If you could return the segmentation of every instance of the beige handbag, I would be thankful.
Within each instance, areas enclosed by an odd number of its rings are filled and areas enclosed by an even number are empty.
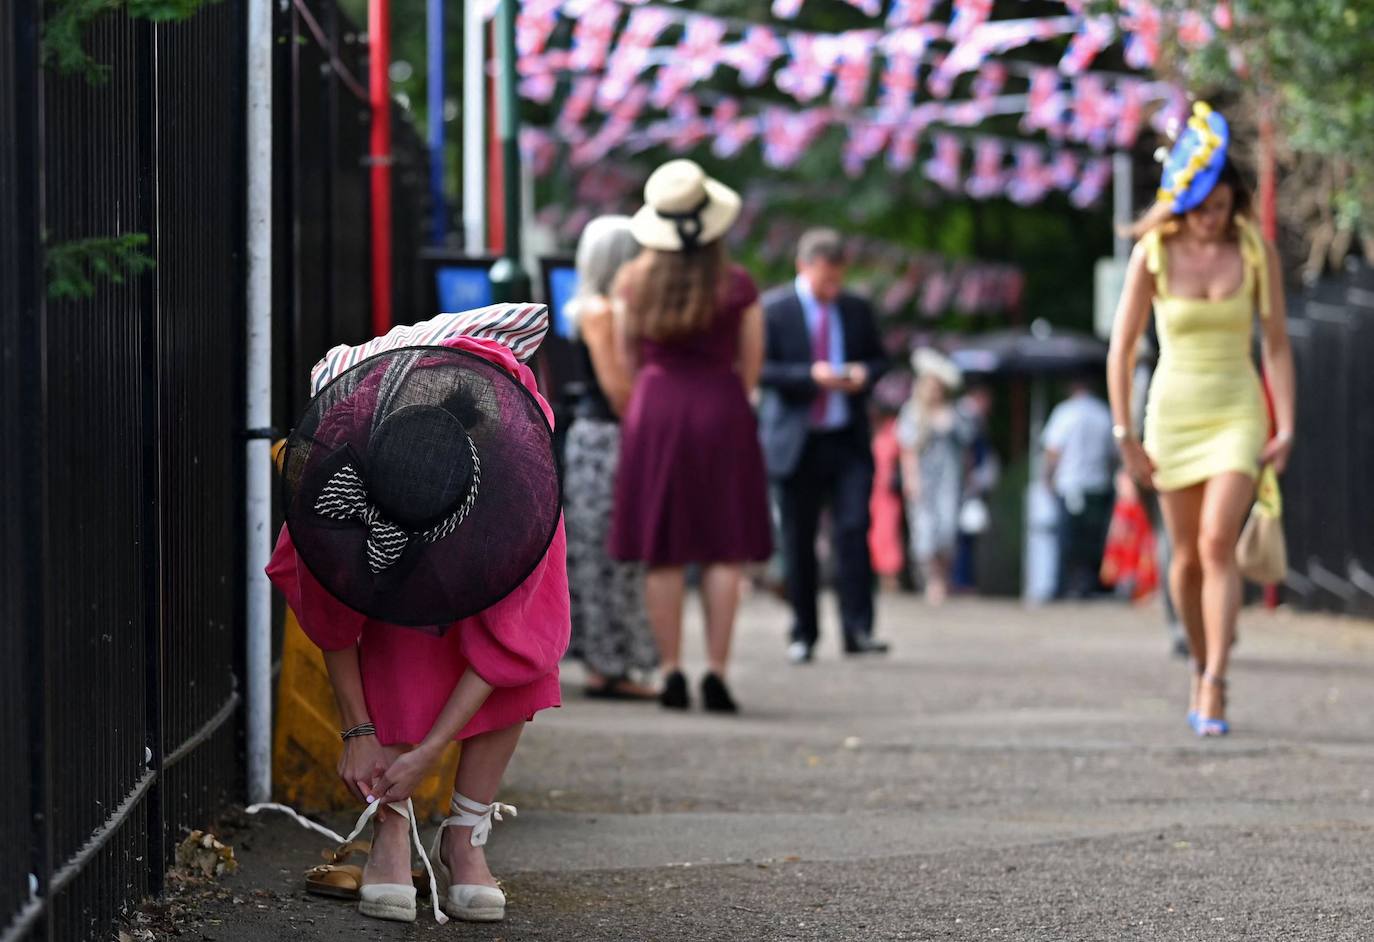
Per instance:
[[[1281,583],[1287,574],[1287,560],[1286,545],[1282,525],[1282,502],[1277,477],[1272,466],[1266,466],[1261,472],[1258,483],[1256,500],[1240,538],[1237,550],[1237,560],[1240,573],[1245,579],[1264,585]]]

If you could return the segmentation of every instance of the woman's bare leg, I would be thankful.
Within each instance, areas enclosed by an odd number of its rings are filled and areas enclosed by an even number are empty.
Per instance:
[[[1202,602],[1203,571],[1199,548],[1199,540],[1205,491],[1205,486],[1200,484],[1183,490],[1160,493],[1160,504],[1172,547],[1172,556],[1168,576],[1174,605],[1186,631],[1193,667],[1190,710],[1199,709],[1199,678],[1207,663],[1208,649]]]
[[[509,727],[476,736],[464,741],[454,786],[456,792],[476,802],[487,804],[495,800],[502,779],[517,745],[525,724],[521,722]],[[450,871],[453,884],[496,886],[496,882],[487,865],[484,848],[471,845],[471,827],[452,826],[444,829],[442,856]]]
[[[661,668],[665,675],[679,669],[681,651],[681,629],[685,588],[685,570],[681,567],[650,568],[646,577],[646,610],[659,648]]]
[[[704,568],[702,576],[702,591],[706,622],[708,669],[719,677],[724,678],[729,658],[735,620],[739,602],[742,578],[742,566],[735,564],[716,564]]]
[[[1236,560],[1236,548],[1240,532],[1254,497],[1254,482],[1249,476],[1236,472],[1228,472],[1212,479],[1206,483],[1198,540],[1203,576],[1201,597],[1207,649],[1204,665],[1207,674],[1218,681],[1224,681],[1229,664],[1230,642],[1233,636],[1241,602],[1241,583]],[[1224,714],[1222,687],[1205,683],[1202,693],[1201,713],[1208,718],[1222,718]]]

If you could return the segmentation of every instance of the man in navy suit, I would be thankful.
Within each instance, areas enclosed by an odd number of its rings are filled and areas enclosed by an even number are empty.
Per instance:
[[[837,231],[813,228],[799,240],[796,281],[770,290],[763,298],[766,321],[765,359],[760,382],[763,392],[759,418],[763,452],[779,501],[788,598],[795,616],[787,655],[795,663],[809,662],[818,636],[818,569],[815,546],[821,511],[828,505],[831,511],[831,536],[845,652],[849,654],[886,653],[887,645],[873,639],[873,582],[868,546],[869,502],[874,472],[867,409],[868,393],[887,364],[869,303],[842,290],[846,264],[845,245]]]

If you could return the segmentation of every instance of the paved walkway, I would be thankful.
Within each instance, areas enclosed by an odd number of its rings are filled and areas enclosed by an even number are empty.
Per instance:
[[[1166,654],[1166,636],[1154,613],[1104,604],[1025,611],[1010,604],[958,601],[937,613],[907,595],[882,599],[880,633],[895,645],[889,659],[842,660],[832,635],[812,666],[790,667],[781,657],[785,611],[769,598],[746,605],[733,685],[745,712],[740,718],[665,714],[655,706],[584,701],[573,669],[566,673],[568,705],[530,726],[501,797],[520,806],[520,818],[498,826],[488,851],[511,896],[509,921],[500,926],[388,926],[362,922],[345,905],[303,897],[298,875],[319,853],[313,837],[278,818],[235,836],[244,868],[225,885],[242,900],[202,906],[197,925],[219,939],[654,939],[1374,940],[1374,625],[1333,619],[1247,612],[1233,670],[1231,738],[1199,742],[1184,725],[1186,670]]]

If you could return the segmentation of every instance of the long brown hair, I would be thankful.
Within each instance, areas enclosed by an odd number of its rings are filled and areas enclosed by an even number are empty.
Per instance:
[[[1126,230],[1126,234],[1137,241],[1158,228],[1163,236],[1173,235],[1181,228],[1183,219],[1188,213],[1175,213],[1167,203],[1156,202]],[[1238,217],[1249,217],[1252,209],[1252,193],[1232,162],[1228,158],[1223,165],[1215,186],[1228,185],[1233,193],[1233,216],[1232,233],[1234,236],[1234,220]]]
[[[714,316],[727,262],[721,239],[692,251],[667,252],[646,249],[641,255],[621,268],[614,286],[614,295],[625,304],[628,334],[657,341],[670,340],[702,331],[709,326]]]

